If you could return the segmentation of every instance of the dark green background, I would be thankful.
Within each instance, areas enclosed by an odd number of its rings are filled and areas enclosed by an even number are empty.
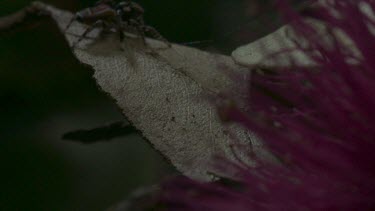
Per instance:
[[[168,175],[176,174],[171,166],[143,140],[137,136],[124,137],[108,142],[85,145],[61,140],[61,135],[72,130],[97,127],[124,118],[109,97],[99,90],[91,76],[92,71],[78,62],[72,55],[62,36],[52,21],[44,21],[37,26],[24,28],[0,35],[0,210],[102,210],[123,199],[135,188],[157,183]],[[144,0],[138,2],[145,7],[145,21],[159,30],[170,42],[186,42],[210,39],[215,39],[213,43],[201,47],[218,52],[230,52],[234,47],[248,42],[262,35],[276,25],[272,15],[261,21],[255,20],[251,0]],[[87,7],[95,2],[86,0],[50,0],[44,2],[72,11]],[[27,6],[30,1],[22,0],[0,0],[0,17]],[[266,8],[260,14],[273,14],[272,9]]]

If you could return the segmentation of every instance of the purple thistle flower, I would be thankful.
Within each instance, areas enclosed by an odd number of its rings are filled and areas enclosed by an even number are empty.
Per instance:
[[[250,110],[245,112],[233,105],[220,109],[233,121],[239,123],[261,137],[266,147],[280,159],[280,164],[262,161],[255,167],[243,166],[221,159],[217,161],[221,169],[238,172],[239,177],[211,183],[200,183],[182,177],[164,184],[163,202],[172,210],[230,210],[234,211],[255,210],[375,210],[375,19],[362,11],[365,6],[375,12],[375,0],[327,0],[325,5],[300,15],[292,10],[285,1],[278,1],[278,5],[288,22],[305,42],[295,41],[299,49],[318,66],[311,68],[295,65],[291,67],[268,71],[263,74],[252,73],[251,82],[251,90],[246,98],[233,99],[249,106]],[[320,21],[326,25],[326,35],[322,35],[306,18],[310,18]],[[338,28],[350,38],[351,44],[343,43],[337,32]]]

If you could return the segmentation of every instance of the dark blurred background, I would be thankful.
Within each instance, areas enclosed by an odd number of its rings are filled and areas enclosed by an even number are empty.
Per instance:
[[[155,184],[170,175],[177,174],[171,166],[139,136],[134,135],[117,138],[111,141],[91,144],[83,144],[60,139],[64,133],[80,129],[89,129],[123,119],[122,115],[108,96],[97,88],[93,79],[91,70],[78,62],[72,55],[62,36],[52,21],[47,20],[38,24],[7,33],[0,34],[0,172],[0,210],[102,210],[123,199],[135,188]],[[247,0],[138,0],[146,10],[145,17],[146,23],[153,26],[172,42],[182,43],[203,40],[215,40],[198,46],[212,51],[228,53],[241,44],[245,44],[265,34],[279,25],[274,10],[267,1],[256,2]],[[85,0],[45,0],[45,2],[67,10],[75,11],[92,5],[95,1]],[[0,0],[0,17],[9,14],[29,4],[29,0]]]

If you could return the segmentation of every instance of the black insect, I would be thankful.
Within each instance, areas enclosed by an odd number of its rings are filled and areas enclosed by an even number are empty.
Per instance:
[[[89,25],[89,27],[82,33],[77,41],[73,44],[73,48],[81,41],[85,38],[87,34],[97,27],[101,27],[104,32],[109,32],[114,31],[118,33],[120,38],[121,43],[125,38],[124,31],[132,32],[137,34],[141,37],[144,44],[146,45],[145,38],[146,36],[167,42],[156,29],[152,27],[145,24],[143,19],[144,9],[138,4],[130,0],[122,1],[118,3],[114,0],[100,0],[92,7],[87,8],[80,11],[76,13],[75,17],[71,20],[67,26],[67,30],[74,21],[76,21]]]

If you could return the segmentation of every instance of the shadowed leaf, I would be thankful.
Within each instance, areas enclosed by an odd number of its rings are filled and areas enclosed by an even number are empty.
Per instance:
[[[66,133],[61,137],[65,140],[68,140],[75,141],[87,144],[94,143],[100,141],[107,141],[111,140],[115,138],[121,137],[137,133],[137,131],[132,125],[119,121],[121,122],[116,122],[109,125],[91,129],[85,130],[79,130]]]

